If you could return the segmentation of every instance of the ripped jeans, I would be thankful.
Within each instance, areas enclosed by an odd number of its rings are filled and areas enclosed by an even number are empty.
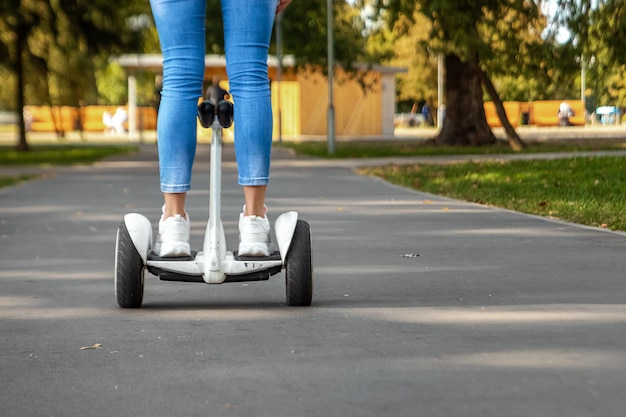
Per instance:
[[[196,151],[197,126],[196,119],[198,99],[202,96],[202,87],[204,75],[206,0],[150,0],[152,11],[160,41],[163,58],[163,85],[157,123],[161,192],[180,193],[190,189],[192,167]],[[243,185],[267,185],[269,181],[270,159],[272,140],[272,117],[270,87],[267,66],[268,52],[277,0],[221,0],[227,73],[234,105],[235,146],[238,168],[238,184]]]

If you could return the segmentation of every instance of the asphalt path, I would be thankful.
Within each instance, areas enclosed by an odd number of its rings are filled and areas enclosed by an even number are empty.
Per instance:
[[[161,206],[155,146],[143,146],[141,152],[88,166],[50,169],[43,179],[0,190],[0,402],[5,416],[624,416],[626,407],[626,235],[434,196],[397,187],[376,178],[356,175],[350,161],[299,160],[287,153],[276,151],[267,203],[272,221],[282,211],[297,210],[311,225],[315,289],[312,307],[286,307],[284,276],[281,272],[266,282],[214,285],[162,282],[148,273],[142,309],[121,309],[116,304],[113,285],[113,265],[116,228],[125,213],[133,211],[146,215],[156,225]],[[208,209],[208,147],[200,146],[188,206],[193,228],[192,247],[201,248]],[[229,249],[237,243],[237,220],[242,202],[231,147],[224,150],[222,213]]]

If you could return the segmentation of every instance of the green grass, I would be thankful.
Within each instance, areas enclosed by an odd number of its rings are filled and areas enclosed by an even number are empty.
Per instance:
[[[16,151],[14,147],[4,146],[0,147],[0,166],[64,165],[87,164],[95,162],[112,155],[130,153],[137,150],[137,146],[109,146],[79,145],[75,146],[71,145],[43,145],[39,146],[32,146],[30,151],[26,152]]]
[[[316,157],[336,159],[349,158],[370,158],[451,155],[486,154],[509,154],[514,152],[508,144],[502,142],[491,146],[471,147],[433,146],[422,141],[408,140],[391,140],[387,141],[349,141],[336,143],[334,155],[328,155],[326,142],[284,142],[282,146],[295,150],[297,153]],[[593,139],[593,140],[559,141],[531,144],[521,153],[558,152],[567,152],[626,149],[626,141]]]
[[[473,162],[438,165],[419,165],[391,166],[361,170],[362,173],[376,175],[397,184],[427,192],[543,216],[548,216],[572,222],[594,226],[626,231],[626,170],[624,166],[626,159],[622,157],[582,157],[565,159],[498,162]],[[335,155],[327,156],[327,142],[286,143],[282,146],[291,147],[298,153],[321,158],[368,158],[449,155],[493,155],[514,153],[506,143],[480,147],[454,147],[436,146],[418,141],[407,140],[403,141],[353,141],[336,143]],[[530,144],[522,153],[572,152],[626,149],[626,141],[593,139],[570,141],[554,141]]]
[[[26,152],[17,152],[14,147],[0,146],[0,167],[4,167],[11,166],[15,167],[24,166],[43,166],[89,164],[95,162],[112,155],[130,153],[137,150],[137,146],[107,146],[79,145],[75,146],[69,145],[44,145],[40,146],[32,146],[30,151]],[[15,176],[0,176],[0,188],[9,186],[38,177],[38,175],[19,175]]]
[[[567,221],[616,230],[626,231],[626,170],[624,157],[577,157],[564,159],[496,162],[470,162],[439,165],[410,165],[381,167],[361,170],[362,173],[380,176],[390,182],[434,194],[510,209],[521,212],[557,218]]]
[[[38,175],[17,175],[19,176],[14,176],[6,177],[0,176],[0,188],[11,186],[15,185],[19,183],[41,177]]]

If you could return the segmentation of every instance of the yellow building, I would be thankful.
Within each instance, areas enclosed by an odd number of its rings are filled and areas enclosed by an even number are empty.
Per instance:
[[[361,65],[357,78],[352,77],[340,70],[335,73],[333,85],[336,135],[353,137],[366,136],[392,136],[394,127],[393,121],[395,110],[395,76],[405,69],[376,65],[368,67]],[[301,138],[327,135],[328,79],[314,67],[296,70],[292,56],[283,57],[283,71],[278,81],[278,61],[274,56],[268,59],[269,76],[271,83],[274,124],[274,137]],[[129,71],[129,120],[133,120],[132,113],[136,106],[133,101],[135,96],[133,70],[146,70],[162,73],[162,55],[123,55],[114,60]],[[205,59],[205,81],[210,82],[214,75],[221,75],[226,80],[225,60],[223,56],[207,55]],[[133,126],[129,126],[129,129],[133,135]]]

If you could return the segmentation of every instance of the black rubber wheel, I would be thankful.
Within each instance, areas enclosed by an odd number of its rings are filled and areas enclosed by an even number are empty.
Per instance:
[[[143,260],[134,245],[123,220],[117,230],[115,264],[115,291],[118,305],[123,308],[139,308],[142,304],[144,285],[144,270]]]
[[[309,306],[312,301],[313,284],[312,279],[312,266],[310,232],[310,228],[308,222],[298,219],[290,247],[286,257],[285,266],[286,290],[286,301],[289,306]]]

